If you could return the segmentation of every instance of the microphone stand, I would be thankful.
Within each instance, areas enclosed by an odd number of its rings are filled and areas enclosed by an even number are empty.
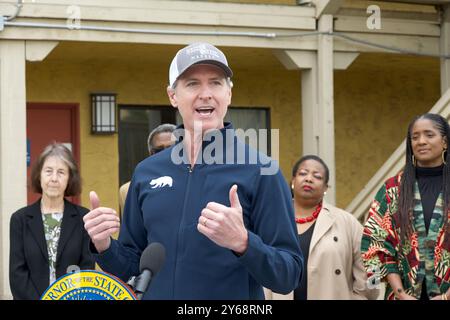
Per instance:
[[[152,277],[152,272],[149,270],[145,269],[139,276],[132,276],[127,283],[132,289],[135,293],[138,300],[142,300],[143,295],[146,291]]]

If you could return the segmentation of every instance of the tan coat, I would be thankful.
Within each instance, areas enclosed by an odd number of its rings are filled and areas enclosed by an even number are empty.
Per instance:
[[[368,289],[366,283],[367,278],[361,258],[360,247],[363,227],[354,216],[342,210],[324,202],[323,207],[316,222],[310,245],[307,270],[308,274],[308,300],[335,299],[335,300],[354,299],[376,299],[378,295],[378,289]],[[293,299],[293,293],[286,295],[280,295],[266,290],[266,299]]]
[[[126,199],[130,184],[130,182],[127,182],[120,187],[119,192],[119,200],[120,212],[120,216],[121,218],[124,211],[124,207]]]

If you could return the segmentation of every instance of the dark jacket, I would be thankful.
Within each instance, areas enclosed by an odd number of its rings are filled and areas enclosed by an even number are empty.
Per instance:
[[[40,199],[33,204],[18,210],[12,216],[10,222],[10,285],[13,297],[18,300],[38,300],[49,286],[49,268],[47,247],[40,207]],[[61,227],[61,232],[57,250],[56,271],[56,277],[58,278],[65,274],[68,266],[73,265],[79,266],[81,270],[86,269],[93,269],[95,265],[93,258],[88,249],[89,237],[85,230],[82,218],[89,210],[65,200],[64,212]]]
[[[278,167],[269,175],[263,175],[261,169],[273,163],[271,159],[239,142],[230,124],[220,132],[227,143],[222,160],[227,156],[233,157],[230,148],[241,150],[248,161],[231,163],[196,164],[192,169],[186,164],[177,164],[171,156],[173,151],[177,153],[178,144],[146,159],[137,166],[127,196],[119,240],[113,240],[110,248],[96,257],[102,269],[118,276],[126,281],[131,276],[139,273],[139,258],[146,246],[153,242],[160,242],[166,249],[166,258],[162,268],[152,281],[143,299],[264,299],[262,285],[275,291],[287,293],[297,286],[302,270],[303,259],[298,243],[290,191]],[[243,219],[248,232],[248,248],[245,254],[239,257],[230,250],[219,246],[198,231],[197,224],[202,210],[211,200],[230,207],[229,191],[234,183],[238,186],[239,199],[243,209]],[[207,152],[208,143],[204,142],[203,150]],[[230,129],[230,135],[225,135],[225,129]],[[238,153],[234,151],[234,161]],[[248,160],[257,159],[256,163]]]

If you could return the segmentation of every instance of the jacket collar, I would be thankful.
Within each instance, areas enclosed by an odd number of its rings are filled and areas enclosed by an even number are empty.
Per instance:
[[[28,225],[44,257],[48,261],[47,243],[46,243],[43,225],[42,214],[40,206],[41,198],[30,206],[28,211],[27,209]],[[57,261],[58,261],[66,244],[71,237],[71,235],[75,228],[78,222],[77,218],[78,212],[76,206],[64,199],[64,212],[61,227],[61,232],[57,252]]]
[[[48,258],[47,248],[44,231],[40,205],[41,201],[41,197],[40,199],[28,207],[27,214],[28,219],[27,224],[41,251],[47,262]]]
[[[203,143],[205,144],[209,144],[211,139],[215,134],[216,132],[220,132],[221,135],[225,138],[226,138],[226,130],[234,130],[233,126],[231,122],[225,122],[223,123],[224,127],[220,129],[212,129],[207,131],[203,136]],[[178,143],[182,141],[183,141],[184,136],[185,132],[184,124],[182,124],[177,126],[175,131],[174,132],[176,138]]]
[[[229,159],[225,158],[227,154],[235,155],[234,151],[235,147],[236,134],[232,124],[229,122],[224,122],[224,127],[220,129],[215,129],[209,130],[203,135],[201,152],[197,158],[195,164],[196,166],[204,164],[219,163],[226,163]],[[182,159],[182,163],[186,164],[190,164],[187,151],[185,153],[184,145],[176,146],[183,142],[185,133],[184,129],[184,125],[179,125],[174,132],[177,139],[177,142],[175,148],[179,149],[179,154]],[[221,140],[217,141],[215,140],[219,137]],[[234,160],[235,156],[230,160]]]
[[[315,246],[319,241],[332,226],[336,218],[335,217],[331,210],[331,206],[323,200],[322,208],[318,217],[315,223],[316,224],[311,240],[309,252],[312,252]]]

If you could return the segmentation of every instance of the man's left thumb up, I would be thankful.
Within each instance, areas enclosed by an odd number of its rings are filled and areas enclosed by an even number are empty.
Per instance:
[[[231,208],[235,208],[239,210],[242,210],[237,191],[238,188],[236,184],[231,187],[229,192],[230,204]]]

